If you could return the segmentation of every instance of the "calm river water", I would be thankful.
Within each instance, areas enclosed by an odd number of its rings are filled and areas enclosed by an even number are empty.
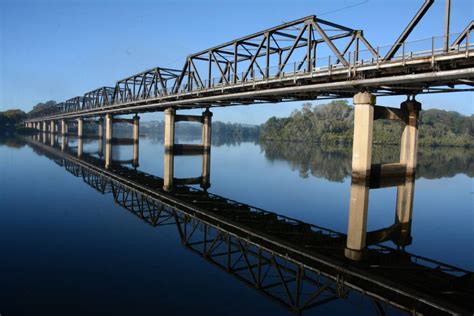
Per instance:
[[[85,182],[83,177],[74,175],[56,162],[53,153],[47,154],[34,144],[17,139],[3,139],[0,145],[0,312],[2,316],[25,315],[293,315],[291,309],[212,262],[184,245],[176,224],[151,225],[117,203],[111,193],[102,194]],[[244,142],[240,143],[221,142],[213,144],[211,151],[208,192],[343,234],[347,233],[351,184],[350,169],[350,148],[301,144]],[[414,193],[410,239],[405,248],[406,252],[469,271],[474,271],[474,156],[472,150],[444,148],[420,150]],[[382,308],[389,316],[404,313],[388,305],[374,304],[363,295],[349,293],[334,299],[327,297],[303,311],[302,315],[376,315]],[[372,231],[391,226],[394,222],[397,200],[397,187],[370,190],[367,230]],[[139,171],[159,177],[164,176],[164,148],[161,141],[142,137],[139,143]],[[202,173],[202,156],[175,156],[173,175],[177,178],[198,178]],[[132,169],[133,145],[113,145],[112,156],[114,161]],[[375,148],[374,161],[392,162],[397,160],[398,153],[396,148]],[[98,158],[98,140],[87,140],[83,146],[84,155]],[[74,153],[77,149],[77,140],[70,138],[68,150]],[[287,288],[275,288],[275,295],[287,295]],[[384,241],[384,245],[397,249],[393,241]],[[55,151],[61,152],[59,139],[55,141]]]

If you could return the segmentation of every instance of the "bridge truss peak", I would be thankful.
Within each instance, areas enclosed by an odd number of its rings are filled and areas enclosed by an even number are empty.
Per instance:
[[[312,16],[306,17],[227,42],[188,56],[182,71],[173,88],[173,93],[178,93],[222,87],[262,79],[268,79],[282,76],[286,73],[310,72],[317,67],[327,66],[327,60],[322,60],[319,55],[334,54],[333,61],[337,60],[347,67],[351,61],[350,56],[345,56],[351,47],[355,46],[356,51],[351,59],[358,58],[359,44],[365,45],[371,54],[376,58],[376,52],[364,36],[363,32]]]

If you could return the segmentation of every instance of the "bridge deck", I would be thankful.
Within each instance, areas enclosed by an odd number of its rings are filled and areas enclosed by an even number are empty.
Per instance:
[[[40,143],[30,142],[33,148],[48,156],[76,176],[83,177],[84,181],[102,193],[112,193],[115,201],[152,226],[176,225],[184,245],[231,274],[291,309],[299,311],[307,308],[315,303],[313,299],[295,301],[296,297],[301,296],[301,284],[307,282],[333,293],[333,297],[343,297],[344,287],[351,288],[405,310],[431,314],[440,312],[465,314],[474,312],[474,304],[470,298],[474,293],[474,281],[472,273],[455,267],[385,246],[373,245],[367,251],[367,260],[354,263],[344,257],[345,234],[283,216],[183,185],[178,185],[172,193],[162,191],[163,180],[158,177],[114,164],[110,170],[103,169],[103,160],[87,155],[78,160],[73,152],[63,152]],[[281,278],[280,284],[288,294],[282,298],[270,290],[276,285],[266,283],[261,271],[263,265],[272,266]],[[327,283],[321,284],[312,277],[312,273],[324,276]],[[293,291],[288,285],[301,283]],[[236,254],[240,254],[240,261],[236,261]]]

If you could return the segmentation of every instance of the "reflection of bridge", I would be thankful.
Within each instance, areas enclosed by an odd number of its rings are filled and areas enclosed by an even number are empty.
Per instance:
[[[410,229],[413,195],[413,180],[372,183],[370,187],[398,184],[398,190],[395,224],[391,228],[369,233],[365,231],[369,188],[366,184],[355,181],[352,187],[349,231],[347,235],[263,210],[197,189],[171,182],[161,178],[112,163],[105,168],[107,162],[87,154],[70,151],[65,146],[56,148],[31,140],[30,145],[38,152],[47,156],[101,193],[112,193],[116,202],[152,226],[176,225],[184,246],[258,291],[279,302],[291,310],[299,312],[348,295],[365,295],[373,300],[375,308],[381,315],[388,304],[413,313],[433,314],[446,313],[471,314],[474,310],[471,298],[474,293],[472,273],[464,270],[376,243],[391,240],[401,247],[410,243]]]

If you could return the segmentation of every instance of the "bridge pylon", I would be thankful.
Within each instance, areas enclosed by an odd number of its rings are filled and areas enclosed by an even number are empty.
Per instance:
[[[388,107],[375,105],[376,101],[376,97],[368,92],[359,92],[354,97],[354,105],[355,109],[354,114],[353,149],[352,156],[352,176],[355,178],[386,177],[411,176],[416,172],[418,128],[418,120],[421,109],[421,103],[412,98],[408,98],[406,101],[402,102],[399,109]],[[372,160],[373,132],[373,122],[378,119],[394,120],[402,123],[403,125],[400,143],[400,161],[396,163],[373,165]]]
[[[176,109],[169,108],[164,111],[165,116],[164,123],[164,145],[165,149],[164,166],[164,180],[163,189],[171,192],[176,184],[199,184],[204,189],[210,188],[210,155],[211,143],[212,121],[212,112],[207,109],[203,112],[201,116],[195,115],[176,115]],[[175,155],[202,155],[202,163],[201,176],[196,178],[175,179],[174,174],[174,159]],[[202,142],[200,145],[188,144],[175,144],[175,124],[180,121],[197,122],[202,124]]]

